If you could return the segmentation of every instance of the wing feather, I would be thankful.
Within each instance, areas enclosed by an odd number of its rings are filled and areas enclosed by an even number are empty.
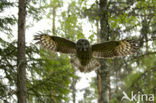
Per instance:
[[[37,43],[39,43],[42,47],[52,51],[64,53],[71,54],[75,54],[76,52],[76,44],[73,42],[67,39],[56,36],[50,36],[46,34],[41,34],[39,35],[35,35],[35,36],[34,40],[38,40]]]
[[[100,58],[110,58],[118,56],[124,56],[132,54],[136,52],[140,46],[139,45],[136,40],[123,40],[119,41],[112,41],[96,44],[92,45],[93,57]]]

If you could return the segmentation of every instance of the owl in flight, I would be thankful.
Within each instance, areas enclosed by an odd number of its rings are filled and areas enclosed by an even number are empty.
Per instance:
[[[82,72],[89,72],[95,69],[100,67],[100,63],[95,59],[98,58],[111,58],[116,57],[129,55],[135,53],[139,47],[139,46],[136,40],[126,40],[126,39],[118,41],[111,41],[95,44],[91,45],[88,40],[84,39],[79,39],[76,43],[67,39],[61,37],[55,36],[50,36],[46,34],[41,34],[39,35],[35,35],[35,41],[36,39],[38,44],[39,43],[42,47],[52,51],[54,52],[58,52],[67,54],[71,54],[71,64],[76,67]]]

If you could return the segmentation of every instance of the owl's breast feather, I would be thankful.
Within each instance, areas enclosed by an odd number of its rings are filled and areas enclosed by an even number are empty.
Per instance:
[[[88,51],[77,51],[77,56],[81,64],[81,65],[86,66],[88,64],[92,57],[92,52],[90,48]]]

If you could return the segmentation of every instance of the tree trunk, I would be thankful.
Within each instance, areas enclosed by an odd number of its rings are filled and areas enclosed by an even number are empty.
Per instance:
[[[147,19],[145,17],[142,22],[142,26],[141,33],[143,36],[143,37],[145,40],[146,52],[150,51],[149,50],[148,37],[149,28],[148,24],[149,26]]]
[[[26,0],[19,0],[19,6],[18,21],[18,47],[17,62],[17,93],[18,103],[26,103],[26,60],[25,53],[26,55],[25,44],[25,24],[26,20],[25,22],[26,14]]]
[[[77,79],[74,77],[72,77],[72,82],[71,86],[72,92],[72,99],[73,103],[76,103],[76,87]],[[76,72],[74,69],[74,76]]]
[[[51,35],[55,35],[55,24],[56,12],[56,7],[54,7],[56,6],[52,7],[52,13],[53,17],[52,24],[52,32],[53,34]]]
[[[109,69],[107,65],[107,60],[100,60],[101,66],[101,67],[98,71],[97,75],[98,83],[98,103],[109,103],[109,81],[110,83],[109,78]],[[107,7],[107,0],[100,0],[100,14],[101,12],[100,17],[100,34],[101,42],[108,41],[109,39],[109,27],[108,22]]]

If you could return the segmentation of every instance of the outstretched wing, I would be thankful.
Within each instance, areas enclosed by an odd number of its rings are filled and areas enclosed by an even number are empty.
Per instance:
[[[84,66],[82,65],[81,64],[79,60],[76,56],[73,56],[70,61],[73,66],[77,67],[80,71],[81,72],[86,72],[84,73],[89,72],[90,72],[100,67],[100,63],[94,58],[91,59],[88,64]]]
[[[52,51],[64,53],[75,54],[76,52],[76,44],[73,42],[64,38],[63,38],[56,36],[50,36],[46,34],[41,34],[39,35],[35,35],[35,36],[34,40],[38,40],[37,43],[41,44],[41,46]]]
[[[119,41],[113,41],[101,43],[92,45],[93,57],[102,58],[110,58],[118,56],[124,56],[132,54],[136,52],[140,46],[139,45],[136,40],[123,40]]]

